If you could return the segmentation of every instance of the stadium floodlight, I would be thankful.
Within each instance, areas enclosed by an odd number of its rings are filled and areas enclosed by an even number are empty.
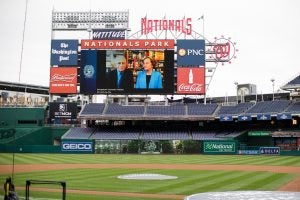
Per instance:
[[[272,90],[273,98],[273,102],[274,100],[274,84],[275,80],[276,79],[272,78],[269,80],[272,82],[273,92]]]
[[[236,101],[238,105],[238,82],[234,82],[234,83],[236,87]]]

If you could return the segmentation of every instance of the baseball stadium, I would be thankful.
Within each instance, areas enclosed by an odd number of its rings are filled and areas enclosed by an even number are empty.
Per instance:
[[[20,83],[0,81],[0,181],[10,176],[20,199],[46,199],[91,200],[95,199],[116,200],[135,200],[184,199],[188,200],[211,199],[300,199],[300,76],[297,71],[292,72],[295,77],[280,87],[281,91],[271,93],[258,95],[254,84],[240,84],[236,82],[236,95],[223,97],[207,97],[206,94],[218,66],[231,62],[239,52],[235,44],[222,36],[212,41],[192,29],[192,18],[186,17],[182,19],[150,19],[146,17],[141,18],[141,30],[134,33],[129,32],[129,11],[107,12],[64,12],[52,11],[52,35],[51,42],[49,87]],[[59,37],[60,32],[75,32],[89,29],[89,38]],[[1,189],[0,194],[4,195],[5,191]]]

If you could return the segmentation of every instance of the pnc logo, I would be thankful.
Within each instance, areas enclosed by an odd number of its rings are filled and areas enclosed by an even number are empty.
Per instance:
[[[182,57],[186,55],[189,56],[203,56],[205,52],[204,49],[184,49],[182,48],[178,50],[178,55],[180,55]]]

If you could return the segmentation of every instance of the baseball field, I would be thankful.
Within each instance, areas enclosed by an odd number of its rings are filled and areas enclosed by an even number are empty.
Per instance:
[[[228,155],[224,156],[218,155],[131,155],[91,154],[15,154],[14,159],[14,167],[12,166],[13,160],[13,154],[0,154],[0,180],[4,183],[6,177],[12,175],[12,169],[14,169],[13,179],[20,197],[25,197],[25,186],[26,180],[65,181],[67,186],[67,200],[79,199],[90,200],[94,199],[117,200],[132,200],[143,199],[147,200],[170,199],[182,199],[186,196],[197,193],[219,191],[247,191],[251,190],[262,191],[300,191],[300,156],[272,156]],[[30,186],[30,196],[36,199],[61,199],[61,189],[60,185],[49,185],[37,184]],[[167,175],[177,176],[177,179],[169,180],[124,180],[116,178],[120,175],[131,174],[139,174],[152,173]],[[3,189],[1,189],[1,195],[3,195]]]

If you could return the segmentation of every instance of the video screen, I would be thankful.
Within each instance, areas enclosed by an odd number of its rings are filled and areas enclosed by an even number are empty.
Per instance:
[[[81,53],[81,60],[80,67],[81,65],[80,90],[82,94],[170,94],[174,92],[174,50],[83,50]]]

